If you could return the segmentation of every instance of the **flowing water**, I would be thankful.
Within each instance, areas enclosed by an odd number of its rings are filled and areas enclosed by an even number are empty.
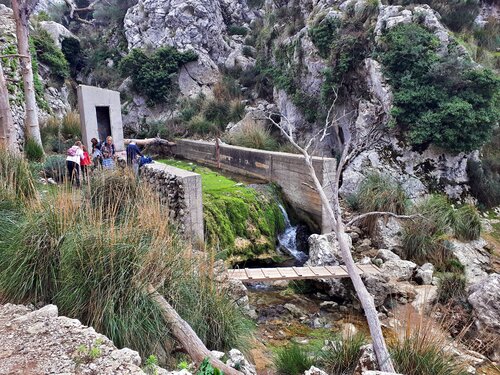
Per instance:
[[[292,226],[288,215],[284,207],[280,204],[279,206],[284,218],[285,222],[285,231],[278,236],[279,249],[287,253],[295,258],[297,265],[301,265],[306,262],[308,258],[307,254],[299,250],[297,246],[297,226]]]

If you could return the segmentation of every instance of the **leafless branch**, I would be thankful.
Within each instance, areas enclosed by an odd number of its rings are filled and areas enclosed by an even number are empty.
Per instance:
[[[348,222],[347,221],[346,226],[350,226],[359,221],[368,217],[373,216],[388,216],[404,220],[412,220],[416,218],[423,218],[423,216],[419,214],[411,215],[400,215],[390,212],[375,211],[373,212],[365,213],[357,216],[353,218]]]
[[[64,0],[66,4],[70,10],[70,13],[69,18],[75,20],[75,21],[87,24],[93,24],[93,22],[82,18],[80,16],[78,13],[86,12],[90,12],[94,10],[95,10],[95,6],[103,0],[96,0],[92,2],[86,7],[79,8],[73,0]]]
[[[4,55],[0,55],[0,58],[26,58],[26,59],[30,58],[29,56],[20,54],[8,54]]]

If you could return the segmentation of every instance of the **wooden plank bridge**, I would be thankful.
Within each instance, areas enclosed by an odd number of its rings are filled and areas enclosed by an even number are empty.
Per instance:
[[[231,269],[227,271],[229,278],[231,278],[243,281],[265,281],[288,280],[320,279],[344,278],[348,277],[347,267],[340,265],[342,266],[315,266],[293,267],[259,268]],[[365,265],[356,264],[358,274],[375,274],[381,272],[379,268],[371,264]]]

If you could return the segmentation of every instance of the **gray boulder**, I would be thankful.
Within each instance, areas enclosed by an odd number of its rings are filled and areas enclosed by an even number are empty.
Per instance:
[[[465,268],[465,273],[468,284],[474,284],[488,276],[487,272],[490,268],[490,254],[483,248],[488,244],[484,239],[480,238],[479,240],[468,242],[467,243],[456,240],[451,240],[452,247],[451,248],[453,254]]]
[[[237,369],[245,375],[257,375],[256,371],[255,366],[248,362],[240,351],[236,349],[231,349],[228,354],[229,358],[226,362],[227,365]]]
[[[411,279],[417,266],[414,262],[403,260],[397,255],[388,250],[384,249],[380,249],[376,257],[384,262],[380,268],[381,268],[383,274],[399,281],[407,281]]]
[[[433,278],[434,266],[430,263],[426,263],[421,266],[417,268],[416,272],[414,277],[415,281],[421,285],[428,285],[432,284]]]
[[[59,48],[61,48],[61,42],[66,38],[78,38],[65,27],[57,22],[51,21],[42,21],[39,23],[41,28],[48,32],[48,33]]]

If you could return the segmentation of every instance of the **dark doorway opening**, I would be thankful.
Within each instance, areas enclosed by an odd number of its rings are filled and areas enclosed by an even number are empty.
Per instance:
[[[98,131],[99,141],[105,141],[108,136],[111,136],[111,130],[110,111],[110,107],[102,107],[96,106],[97,125]]]

